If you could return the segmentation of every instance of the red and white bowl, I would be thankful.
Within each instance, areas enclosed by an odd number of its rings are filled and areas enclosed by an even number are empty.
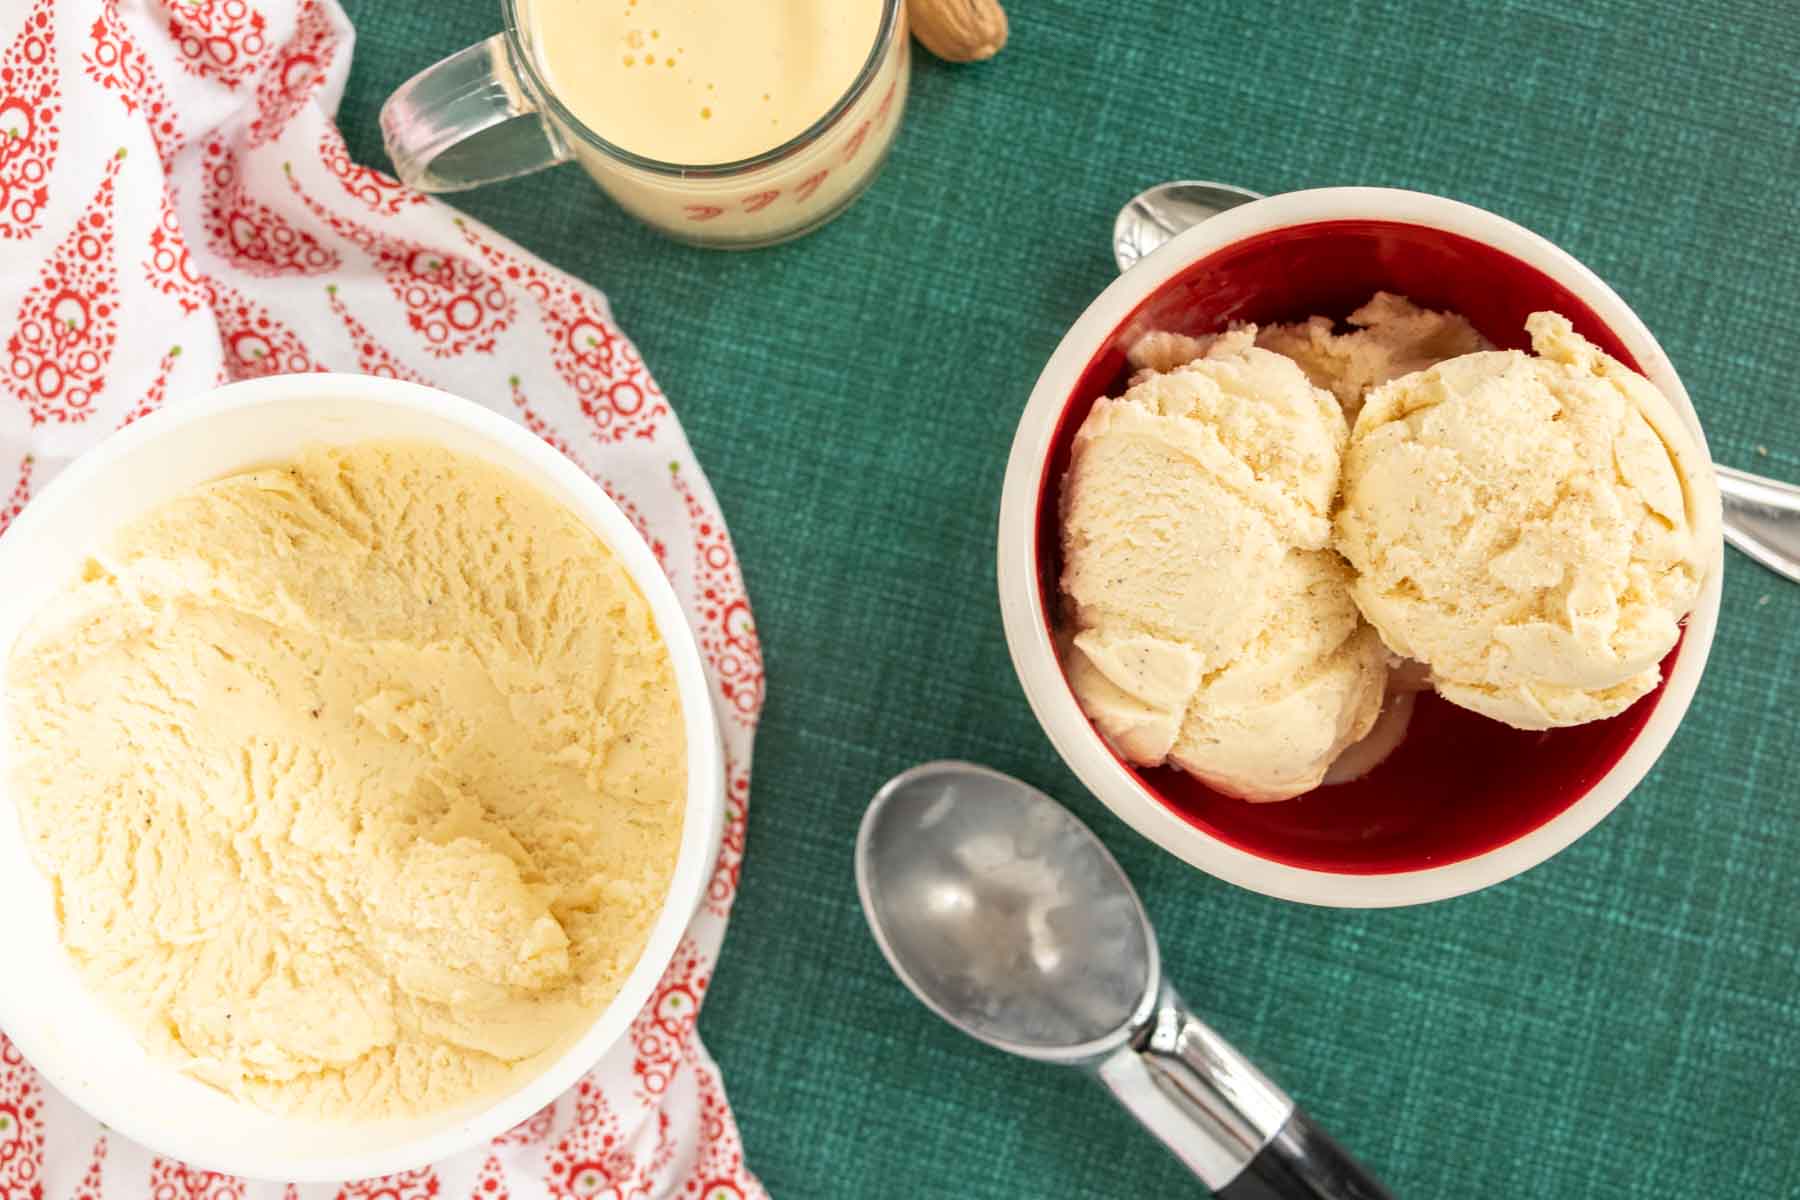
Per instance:
[[[1387,188],[1330,188],[1273,196],[1221,214],[1176,238],[1107,287],[1069,330],[1041,374],[1020,421],[1007,467],[999,522],[998,583],[1004,626],[1015,668],[1037,718],[1070,768],[1121,818],[1166,850],[1219,878],[1277,898],[1348,907],[1398,906],[1443,899],[1497,883],[1544,861],[1590,830],[1640,782],[1669,742],[1694,695],[1714,636],[1720,602],[1722,545],[1681,641],[1663,662],[1664,684],[1615,719],[1549,732],[1518,731],[1424,694],[1402,747],[1365,778],[1281,803],[1252,804],[1220,795],[1176,769],[1138,769],[1120,759],[1082,713],[1064,675],[1053,640],[1060,562],[1057,499],[1073,436],[1097,398],[1122,391],[1126,349],[1140,334],[1158,329],[1198,334],[1220,331],[1233,321],[1282,322],[1319,314],[1341,318],[1382,288],[1463,315],[1498,348],[1528,348],[1524,317],[1546,307],[1567,315],[1578,332],[1650,379],[1670,398],[1704,450],[1704,435],[1686,391],[1660,345],[1624,301],[1584,265],[1543,238],[1492,213],[1445,198]]]

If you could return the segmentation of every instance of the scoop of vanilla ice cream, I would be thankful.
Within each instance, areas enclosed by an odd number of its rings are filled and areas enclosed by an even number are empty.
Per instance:
[[[1335,394],[1349,420],[1355,421],[1368,393],[1376,386],[1450,358],[1493,348],[1466,319],[1458,314],[1422,308],[1403,296],[1379,291],[1346,319],[1351,331],[1339,334],[1330,318],[1316,316],[1297,324],[1267,326],[1261,330],[1256,344],[1296,360],[1313,383]]]
[[[1351,593],[1392,650],[1428,664],[1435,688],[1450,701],[1520,728],[1541,730],[1614,716],[1657,685],[1660,669],[1720,552],[1719,498],[1712,468],[1666,397],[1652,384],[1588,343],[1558,313],[1538,312],[1526,321],[1537,356],[1514,351],[1465,354],[1372,391],[1356,425],[1345,462],[1337,545],[1358,573]]]
[[[1072,620],[1064,651],[1069,680],[1084,710],[1124,757],[1141,765],[1172,763],[1235,795],[1258,800],[1285,799],[1316,787],[1337,752],[1366,733],[1380,707],[1387,656],[1348,596],[1349,571],[1325,545],[1347,427],[1330,393],[1314,388],[1292,361],[1253,346],[1253,328],[1212,338],[1202,357],[1168,373],[1143,373],[1122,398],[1100,400],[1077,434],[1063,492],[1064,590]]]

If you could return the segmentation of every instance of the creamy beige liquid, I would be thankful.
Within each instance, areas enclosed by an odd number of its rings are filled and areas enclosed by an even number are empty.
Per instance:
[[[525,0],[525,22],[539,66],[557,97],[583,124],[617,147],[647,158],[688,165],[722,164],[752,157],[800,135],[847,93],[876,43],[883,7],[881,0]]]

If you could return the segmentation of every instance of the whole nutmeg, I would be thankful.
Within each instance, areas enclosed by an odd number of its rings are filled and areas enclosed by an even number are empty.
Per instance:
[[[1006,15],[997,0],[908,0],[912,34],[932,53],[947,62],[974,62],[991,58],[1005,45],[1008,29]]]

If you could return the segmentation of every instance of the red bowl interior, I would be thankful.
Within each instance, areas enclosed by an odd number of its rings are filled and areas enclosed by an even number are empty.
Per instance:
[[[1294,866],[1350,874],[1392,873],[1440,866],[1473,857],[1525,836],[1571,806],[1611,769],[1642,729],[1660,698],[1660,688],[1614,719],[1548,732],[1523,732],[1449,704],[1430,692],[1421,696],[1405,741],[1387,761],[1362,779],[1278,803],[1254,804],[1218,794],[1182,771],[1125,767],[1164,805],[1206,833],[1259,857]],[[1121,394],[1128,372],[1124,349],[1145,331],[1213,333],[1238,320],[1266,324],[1322,315],[1342,319],[1379,289],[1399,293],[1426,307],[1459,312],[1498,348],[1530,348],[1523,322],[1531,312],[1551,308],[1569,318],[1578,332],[1635,370],[1641,368],[1614,333],[1573,293],[1543,272],[1493,248],[1449,232],[1397,222],[1354,220],[1315,223],[1270,231],[1231,245],[1186,268],[1122,321],[1090,361],[1071,392],[1052,440],[1037,509],[1037,565],[1044,612],[1059,612],[1060,554],[1057,501],[1074,434],[1098,397]],[[1679,644],[1662,664],[1666,681]]]

